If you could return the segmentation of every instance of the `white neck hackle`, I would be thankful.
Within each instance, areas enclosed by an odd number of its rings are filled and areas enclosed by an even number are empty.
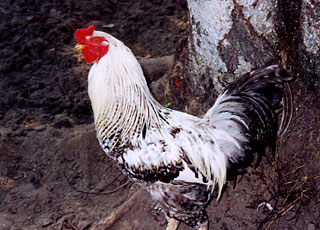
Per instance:
[[[89,73],[88,82],[88,90],[94,114],[95,126],[97,131],[97,135],[101,141],[112,138],[115,135],[120,135],[115,139],[121,140],[121,144],[125,144],[131,138],[142,136],[143,129],[152,126],[157,128],[159,104],[150,93],[140,65],[133,54],[130,49],[126,47],[123,43],[110,35],[103,32],[95,31],[92,36],[103,36],[109,41],[109,49],[108,53],[93,65]],[[112,147],[116,144],[115,142]]]
[[[105,33],[95,31],[92,36],[104,36],[109,42],[109,52],[91,67],[88,78],[88,90],[94,114],[95,125],[98,139],[104,146],[108,141],[106,152],[111,151],[116,144],[123,146],[130,140],[132,144],[141,144],[137,151],[127,151],[124,155],[126,162],[131,166],[142,164],[151,165],[151,158],[159,161],[152,166],[166,165],[170,164],[170,160],[177,161],[182,157],[182,149],[192,164],[207,180],[208,187],[219,184],[219,196],[226,180],[227,162],[226,154],[238,152],[240,147],[238,143],[241,130],[235,126],[239,123],[232,121],[239,119],[236,115],[221,113],[224,109],[225,104],[220,105],[220,101],[226,99],[224,94],[219,97],[216,103],[202,119],[178,111],[168,110],[159,104],[152,95],[149,90],[140,65],[130,50],[120,41]],[[146,142],[142,141],[144,129],[158,134],[153,136],[147,135],[146,138],[154,138],[153,141],[161,147],[161,141],[166,140],[165,151],[147,152],[148,146]],[[173,136],[174,128],[183,129]],[[190,169],[185,182],[193,173]],[[165,110],[171,114],[166,116]]]

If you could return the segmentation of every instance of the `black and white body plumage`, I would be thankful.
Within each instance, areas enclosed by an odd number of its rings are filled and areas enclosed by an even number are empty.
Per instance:
[[[165,214],[169,221],[168,229],[176,229],[179,222],[183,222],[197,229],[207,229],[208,218],[204,208],[209,201],[216,183],[220,194],[221,190],[227,179],[227,173],[249,165],[263,154],[267,146],[274,147],[277,135],[282,135],[289,125],[292,113],[292,95],[288,84],[293,78],[291,74],[280,66],[274,65],[245,75],[229,86],[225,92],[218,97],[214,105],[201,118],[167,108],[158,103],[148,89],[141,67],[132,52],[121,42],[107,33],[94,31],[91,37],[99,36],[104,38],[108,41],[109,49],[107,53],[91,67],[88,78],[88,89],[93,110],[97,137],[102,148],[119,166],[131,179],[149,191],[152,197]],[[281,112],[282,116],[278,123],[278,116]]]

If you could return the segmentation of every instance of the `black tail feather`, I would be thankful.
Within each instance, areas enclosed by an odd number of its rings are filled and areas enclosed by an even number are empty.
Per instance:
[[[267,128],[276,129],[277,136],[281,136],[286,132],[291,120],[293,112],[293,99],[291,89],[288,82],[295,80],[293,76],[290,72],[278,65],[273,65],[257,71],[254,71],[241,77],[228,87],[227,92],[230,95],[239,96],[248,100],[256,107],[256,113],[260,119],[261,123],[263,129]],[[280,125],[278,126],[278,113],[281,113]],[[276,125],[277,127],[271,128]]]
[[[283,136],[287,130],[291,121],[293,113],[293,97],[292,93],[291,88],[288,82],[286,82],[284,83],[285,89],[285,96],[283,99],[283,107],[282,116],[278,132],[278,136]]]
[[[282,88],[284,82],[291,82],[294,78],[290,72],[283,68],[279,65],[273,65],[268,67],[267,67],[244,75],[238,79],[228,87],[228,91],[231,94],[235,94],[241,92],[255,92],[260,89],[264,88],[271,85]]]
[[[250,138],[247,148],[247,152],[246,157],[243,162],[237,162],[239,165],[234,168],[241,168],[241,164],[255,161],[259,162],[268,145],[274,152],[275,143],[277,136],[281,136],[286,132],[291,120],[293,112],[293,103],[292,94],[289,83],[295,79],[290,72],[278,65],[273,65],[257,71],[254,71],[241,77],[229,86],[226,93],[232,97],[229,100],[242,104],[245,109],[246,110],[237,114],[239,116],[245,121],[248,126],[248,135]]]

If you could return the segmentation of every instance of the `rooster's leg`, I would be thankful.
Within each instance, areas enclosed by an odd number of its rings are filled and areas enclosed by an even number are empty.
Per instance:
[[[208,220],[204,222],[197,230],[208,230]]]
[[[176,230],[178,227],[180,222],[177,220],[173,218],[169,218],[168,216],[167,221],[168,219],[168,224],[166,228],[166,230]]]

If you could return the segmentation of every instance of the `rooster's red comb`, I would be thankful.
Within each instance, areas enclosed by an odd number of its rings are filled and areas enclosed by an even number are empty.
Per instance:
[[[86,36],[88,36],[92,35],[95,28],[94,25],[90,25],[88,28],[84,28],[78,29],[75,31],[74,36],[78,43],[83,44],[86,40]]]

